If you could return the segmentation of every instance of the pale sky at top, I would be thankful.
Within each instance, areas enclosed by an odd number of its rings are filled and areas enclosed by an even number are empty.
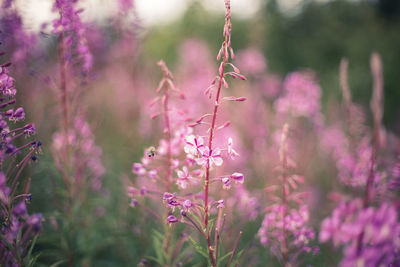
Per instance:
[[[135,0],[136,8],[138,14],[144,27],[149,26],[159,23],[164,23],[172,21],[179,18],[179,16],[183,14],[187,7],[192,1],[188,0]],[[16,0],[18,6],[23,12],[25,21],[29,29],[38,30],[41,24],[46,21],[51,21],[56,15],[51,13],[51,9],[53,0]],[[82,16],[89,20],[98,20],[113,15],[117,10],[117,6],[118,0],[82,0],[82,5],[85,11]],[[231,0],[231,7],[233,15],[239,17],[244,18],[253,16],[259,9],[262,2],[267,0]],[[224,12],[224,0],[202,0],[204,7],[211,12]],[[302,0],[279,0],[279,4],[282,9],[288,11],[295,10],[299,7]],[[316,0],[325,2],[330,0]]]

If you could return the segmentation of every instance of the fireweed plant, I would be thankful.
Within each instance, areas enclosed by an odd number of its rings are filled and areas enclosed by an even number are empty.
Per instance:
[[[21,16],[16,8],[13,0],[8,0],[2,2],[2,16],[0,22],[0,26],[2,29],[2,34],[4,37],[5,41],[8,46],[13,48],[13,51],[11,57],[12,62],[18,64],[18,68],[26,67],[29,58],[38,53],[38,49],[36,49],[37,40],[37,36],[33,33],[29,33],[24,30]]]
[[[386,197],[389,193],[385,173],[379,169],[380,161],[378,156],[383,144],[382,140],[383,92],[383,78],[382,63],[380,57],[376,52],[371,55],[371,71],[373,79],[373,91],[371,103],[371,108],[373,116],[373,128],[372,137],[366,136],[368,140],[372,139],[372,144],[366,143],[364,150],[356,149],[357,155],[356,159],[363,162],[361,172],[354,171],[352,176],[348,177],[351,181],[346,184],[356,189],[362,189],[362,197],[350,198],[345,196],[341,198],[338,205],[331,215],[322,222],[321,229],[319,236],[320,242],[332,241],[335,246],[342,245],[344,248],[341,266],[398,266],[400,262],[400,226],[397,209],[391,198]],[[341,68],[341,80],[342,90],[348,112],[352,110],[351,96],[347,82],[347,61],[342,61]],[[353,131],[349,128],[349,142],[357,143]],[[349,113],[348,119],[354,119],[354,114]],[[359,164],[355,163],[355,171]]]
[[[128,186],[127,192],[131,200],[130,207],[140,206],[147,211],[164,226],[164,232],[159,232],[155,231],[153,235],[153,246],[157,256],[153,260],[163,266],[171,266],[180,262],[181,258],[184,254],[180,251],[186,239],[184,235],[177,238],[173,234],[171,228],[167,227],[165,221],[171,218],[171,213],[167,207],[160,210],[152,204],[150,208],[138,198],[145,197],[152,200],[158,204],[164,192],[170,192],[175,182],[180,189],[186,189],[189,183],[195,180],[189,181],[188,172],[186,165],[188,161],[185,158],[183,149],[185,142],[185,137],[192,132],[192,129],[184,125],[187,118],[185,110],[177,107],[179,103],[170,100],[177,98],[181,101],[185,98],[183,93],[174,85],[174,78],[164,61],[159,61],[158,64],[162,70],[163,76],[156,91],[162,95],[152,100],[148,105],[152,108],[158,108],[151,117],[154,119],[161,116],[163,123],[163,130],[164,138],[160,140],[159,145],[157,147],[150,147],[145,150],[145,153],[140,163],[134,163],[132,171],[138,176],[135,186]],[[178,175],[178,179],[174,179],[176,171]],[[179,170],[181,167],[183,171]]]
[[[102,177],[106,171],[101,162],[102,150],[94,143],[94,137],[89,124],[86,120],[84,107],[80,103],[83,87],[88,81],[93,62],[93,57],[89,49],[85,35],[85,27],[80,18],[80,13],[84,11],[77,8],[78,1],[62,0],[55,0],[53,7],[53,11],[58,13],[59,17],[53,21],[53,28],[52,33],[57,36],[59,67],[59,81],[50,79],[49,83],[58,94],[61,118],[58,131],[54,133],[51,148],[55,164],[62,179],[63,189],[60,196],[55,199],[62,201],[58,204],[62,213],[57,213],[50,218],[51,225],[59,234],[61,250],[60,262],[66,261],[69,266],[73,266],[79,262],[79,258],[75,252],[79,250],[79,240],[85,238],[83,234],[79,234],[79,230],[94,222],[89,220],[91,217],[96,218],[104,214],[102,207],[96,207],[95,211],[91,210],[89,203],[91,192],[103,192],[102,183]],[[93,216],[86,216],[87,212]]]
[[[278,259],[283,266],[295,266],[300,265],[300,261],[299,256],[303,253],[317,253],[319,249],[310,245],[310,241],[315,238],[315,233],[307,224],[309,220],[309,215],[308,208],[304,201],[305,194],[300,192],[295,192],[300,184],[304,182],[304,178],[298,175],[292,173],[296,165],[292,159],[288,156],[288,144],[289,124],[283,126],[281,137],[281,144],[279,152],[280,165],[276,170],[280,173],[279,177],[280,184],[269,186],[265,190],[276,203],[266,208],[266,214],[258,233],[261,243],[265,246],[269,245],[271,251]]]
[[[211,199],[210,192],[210,185],[215,184],[220,188],[230,188],[233,183],[244,183],[244,177],[242,173],[236,172],[232,174],[215,176],[215,168],[222,165],[225,158],[233,158],[239,155],[234,149],[232,138],[226,138],[226,147],[222,148],[213,146],[213,142],[216,132],[229,126],[231,122],[226,122],[221,125],[217,126],[217,116],[220,105],[230,101],[240,102],[245,101],[245,97],[221,97],[222,88],[228,88],[227,76],[246,80],[238,68],[229,62],[229,58],[234,58],[234,53],[231,44],[231,21],[230,2],[225,0],[226,13],[223,33],[224,39],[217,58],[220,62],[218,74],[209,87],[205,90],[205,94],[214,101],[212,113],[208,113],[201,116],[196,120],[188,125],[190,127],[176,132],[172,140],[169,118],[169,110],[168,106],[169,90],[174,88],[172,81],[172,76],[162,61],[159,63],[163,70],[164,76],[157,91],[163,90],[164,94],[161,100],[163,107],[165,140],[161,141],[158,149],[152,148],[148,149],[142,163],[134,163],[133,172],[140,176],[146,175],[149,179],[161,179],[166,189],[162,195],[158,194],[159,200],[162,199],[168,209],[167,217],[163,220],[171,226],[179,222],[194,228],[204,239],[206,243],[206,249],[189,236],[188,238],[198,252],[207,259],[211,266],[225,265],[229,266],[237,261],[236,254],[242,232],[239,233],[232,251],[220,257],[221,252],[220,245],[226,215],[223,213],[224,205],[224,199]],[[138,195],[153,195],[154,191],[145,188],[137,189],[129,186],[128,193],[132,199],[131,205],[135,206],[140,203],[134,198]],[[164,156],[157,161],[164,161],[164,173],[159,176],[159,168],[148,170],[149,161],[158,160],[155,151]],[[192,134],[193,128],[200,128],[204,125],[208,126],[205,135]],[[172,154],[178,155],[183,150],[185,159],[181,161],[170,158]],[[173,180],[180,191],[176,193],[171,192]],[[163,247],[169,247],[168,235]],[[217,213],[216,217],[210,213]],[[179,215],[175,211],[179,209]],[[157,214],[153,215],[160,218]]]
[[[82,96],[81,88],[87,80],[88,75],[93,63],[93,57],[90,51],[85,38],[85,28],[80,19],[79,14],[83,11],[76,8],[77,1],[72,1],[56,0],[53,10],[59,12],[59,19],[53,20],[53,33],[58,35],[58,46],[60,81],[60,102],[62,109],[62,117],[60,131],[54,134],[52,147],[57,166],[62,174],[64,184],[70,194],[71,200],[80,195],[80,190],[81,186],[90,185],[94,190],[101,191],[101,178],[104,173],[104,169],[100,159],[101,153],[101,149],[95,145],[90,127],[85,119],[84,112],[78,104],[79,100]],[[78,82],[81,75],[83,81]]]
[[[30,179],[23,179],[23,170],[29,163],[38,159],[37,155],[42,143],[31,138],[35,133],[35,128],[34,124],[19,124],[19,126],[15,126],[16,123],[25,120],[25,113],[22,107],[15,108],[13,107],[16,102],[15,98],[17,91],[14,85],[14,80],[9,74],[9,67],[11,63],[0,64],[0,89],[1,93],[0,102],[0,130],[1,134],[0,153],[0,241],[0,266],[33,266],[37,258],[32,256],[32,250],[38,235],[41,230],[42,215],[40,213],[29,215],[27,210],[27,206],[30,202],[32,196],[29,192],[30,186]],[[4,55],[4,52],[0,52],[0,56]]]

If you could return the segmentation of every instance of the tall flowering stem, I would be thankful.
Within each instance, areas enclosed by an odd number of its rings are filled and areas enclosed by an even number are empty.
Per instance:
[[[163,88],[164,94],[162,101],[163,106],[164,120],[164,129],[165,137],[167,142],[166,165],[166,192],[170,192],[171,186],[172,166],[171,161],[172,157],[171,150],[171,131],[168,105],[169,99],[169,88],[171,85],[174,89],[173,80],[173,76],[167,67],[164,61],[160,60],[157,64],[161,67],[163,74],[163,78],[159,88]]]
[[[170,89],[174,89],[173,78],[172,74],[167,67],[164,61],[160,60],[157,64],[160,66],[163,73],[163,78],[161,82],[158,90],[162,88],[164,93],[162,100],[164,119],[164,132],[167,144],[166,159],[166,192],[170,192],[171,187],[172,171],[172,166],[171,162],[172,158],[171,147],[171,130],[169,114],[169,106],[168,108],[169,100],[169,87],[173,87]],[[167,255],[168,255],[170,239],[171,239],[171,231],[167,230],[166,237],[164,241],[164,249]],[[167,209],[167,218],[169,212]]]
[[[352,130],[353,128],[352,124],[353,118],[353,107],[351,94],[348,81],[348,60],[345,58],[343,58],[340,63],[339,69],[340,81],[340,85],[343,97],[345,101],[346,110],[347,116],[348,119],[346,121],[350,136],[350,141],[351,147],[354,152],[355,148],[355,135]]]
[[[145,150],[145,154],[140,163],[134,163],[132,171],[141,179],[137,183],[144,182],[140,190],[133,187],[128,187],[128,195],[132,198],[130,207],[140,206],[145,209],[158,220],[162,222],[166,221],[169,223],[177,222],[177,218],[171,215],[170,207],[174,207],[179,206],[178,201],[174,200],[173,194],[162,192],[170,192],[173,187],[173,172],[176,171],[178,176],[176,183],[180,188],[185,189],[191,181],[185,160],[182,160],[185,142],[185,136],[191,133],[191,128],[181,126],[184,122],[179,116],[185,115],[185,111],[180,109],[176,110],[174,104],[171,100],[177,96],[181,99],[185,98],[183,93],[175,87],[174,78],[164,61],[160,60],[157,64],[162,69],[163,76],[156,90],[157,93],[161,93],[162,97],[158,96],[149,103],[150,108],[156,105],[159,109],[151,116],[153,120],[161,115],[163,119],[163,128],[164,138],[160,140],[158,148],[151,146]],[[176,253],[177,245],[170,241],[173,236],[170,228],[166,228],[162,241],[164,245],[164,257],[161,259],[166,266],[170,266],[176,258]],[[136,198],[137,196],[152,198],[158,202],[161,197],[169,204],[165,211],[167,215],[163,218],[145,205],[140,203]],[[163,198],[166,193],[171,198]],[[143,177],[147,177],[146,181],[141,181]],[[171,244],[174,244],[175,248],[171,250]],[[178,169],[182,167],[182,171]]]
[[[383,105],[383,86],[382,65],[380,57],[377,53],[373,53],[371,57],[371,70],[374,84],[371,105],[374,121],[372,141],[372,148],[364,168],[368,172],[365,176],[364,183],[362,184],[365,188],[363,199],[359,198],[349,199],[344,198],[335,209],[330,217],[324,219],[322,223],[319,238],[322,243],[331,240],[335,246],[340,245],[344,245],[343,256],[340,266],[398,266],[400,263],[398,258],[400,247],[400,224],[398,220],[398,214],[396,205],[387,201],[379,203],[380,198],[375,197],[380,188],[380,183],[385,182],[382,178],[382,174],[377,171],[377,162],[380,145],[380,133],[382,125]],[[375,205],[370,205],[373,201]]]
[[[40,232],[41,228],[42,214],[37,214],[29,215],[27,211],[27,204],[29,204],[31,199],[31,194],[29,194],[30,184],[30,178],[23,184],[21,173],[30,161],[36,161],[41,145],[41,141],[29,140],[31,136],[35,134],[35,128],[34,124],[27,124],[21,127],[13,127],[14,123],[25,120],[25,113],[22,107],[14,108],[16,101],[15,96],[17,91],[14,85],[14,80],[9,74],[8,68],[12,63],[0,64],[0,175],[0,265],[5,267],[18,266],[25,266],[24,259],[27,255],[28,247],[32,243],[32,238]],[[17,147],[17,143],[21,142],[23,137],[28,140],[26,143]],[[5,52],[0,52],[1,56]]]
[[[372,187],[374,182],[375,171],[377,162],[377,156],[379,149],[380,135],[379,135],[381,127],[382,122],[383,110],[383,78],[382,63],[379,54],[373,53],[371,57],[371,70],[373,78],[373,95],[371,101],[371,108],[373,115],[374,120],[373,131],[373,144],[370,164],[369,175],[367,181],[365,194],[363,203],[365,208],[368,207],[370,200]]]
[[[289,125],[285,124],[283,127],[281,141],[280,157],[282,170],[282,206],[283,204],[282,211],[282,218],[286,218],[287,213],[287,209],[288,203],[287,204],[288,193],[287,168],[287,140]],[[286,220],[283,220],[282,231],[283,238],[282,249],[282,260],[283,266],[287,266],[288,256],[288,238],[287,233]]]
[[[53,22],[52,32],[58,36],[59,77],[59,104],[61,112],[60,128],[53,136],[52,150],[54,161],[62,177],[65,189],[63,208],[67,217],[67,227],[74,225],[80,220],[89,218],[77,213],[81,210],[73,208],[90,201],[87,194],[91,191],[98,192],[103,192],[101,179],[105,172],[101,159],[102,150],[94,143],[94,136],[85,118],[85,110],[80,101],[73,101],[79,98],[83,88],[77,85],[87,81],[87,76],[92,67],[93,59],[88,46],[85,33],[86,29],[80,18],[80,14],[83,10],[77,8],[78,0],[54,0],[53,11],[58,13],[58,17]],[[61,235],[66,241],[66,255],[68,266],[76,265],[76,257],[73,252],[75,245],[72,238]],[[71,235],[67,230],[66,235]]]
[[[225,73],[225,68],[228,63],[229,59],[229,52],[231,53],[231,57],[234,58],[233,50],[231,47],[231,9],[229,0],[225,0],[226,13],[225,14],[225,23],[223,31],[224,40],[222,44],[221,48],[218,54],[217,59],[221,59],[222,54],[222,58],[219,69],[219,75],[215,81],[218,82],[213,111],[211,125],[209,129],[208,147],[211,155],[213,151],[213,141],[216,122],[218,109],[220,104],[220,94],[222,86],[229,87],[225,79],[225,76],[229,75],[235,78],[238,77],[244,80],[244,77],[236,72],[238,72],[236,67],[234,68],[235,72]],[[208,160],[206,164],[205,176],[204,195],[204,207],[205,211],[204,222],[205,229],[207,229],[209,221],[209,203],[208,205],[209,197],[210,171],[210,160]],[[206,237],[207,240],[208,250],[212,267],[216,264],[214,260],[213,250],[211,245],[210,234],[208,231]],[[209,90],[209,94],[211,98],[211,93]]]
[[[374,122],[373,127],[373,139],[372,150],[369,169],[369,174],[367,180],[363,202],[363,207],[365,210],[369,206],[371,199],[372,188],[374,184],[374,179],[377,162],[377,156],[379,149],[379,144],[380,138],[379,133],[381,128],[383,112],[383,78],[382,63],[379,54],[373,53],[371,56],[370,65],[373,78],[373,94],[370,105],[373,115]],[[357,246],[357,253],[360,254],[362,250],[362,247],[364,235],[364,230],[359,236]]]
[[[232,183],[244,183],[244,177],[243,173],[236,172],[230,175],[226,174],[218,177],[212,177],[211,171],[223,164],[223,152],[227,159],[233,159],[239,155],[233,147],[232,138],[227,138],[227,148],[216,147],[213,142],[216,131],[224,129],[230,125],[229,121],[217,126],[217,116],[220,105],[229,101],[240,102],[246,101],[246,97],[236,97],[232,96],[222,97],[222,87],[229,88],[225,77],[229,76],[245,80],[244,76],[240,74],[240,70],[228,61],[235,56],[231,45],[231,22],[230,1],[225,1],[226,12],[224,29],[223,34],[224,40],[218,54],[217,58],[220,62],[219,71],[209,87],[205,90],[205,94],[214,101],[213,111],[203,115],[193,122],[191,118],[184,118],[184,122],[191,121],[189,125],[175,131],[173,136],[171,135],[169,99],[172,93],[176,91],[171,75],[164,62],[159,62],[164,74],[157,91],[163,90],[162,104],[164,116],[164,127],[165,139],[161,140],[156,154],[150,153],[142,159],[142,163],[134,163],[132,171],[140,177],[147,177],[158,185],[158,181],[166,182],[168,188],[173,189],[170,179],[174,179],[181,192],[176,193],[164,192],[162,199],[168,208],[169,212],[166,220],[169,225],[179,222],[184,223],[196,230],[207,242],[207,252],[201,254],[207,258],[213,267],[217,266],[221,261],[218,256],[220,236],[225,216],[223,213],[224,199],[210,201],[210,183],[218,183],[225,189],[229,189]],[[138,201],[133,197],[142,196],[156,197],[159,193],[157,186],[152,185],[147,179],[147,184],[153,188],[149,190],[144,186],[140,190],[133,187],[128,187],[128,194],[132,199],[131,206],[137,206]],[[209,221],[211,208],[218,208],[218,217],[216,221],[215,229],[211,229]],[[193,135],[193,128],[201,124],[209,126],[206,135]],[[167,181],[165,181],[164,176],[160,176],[158,170],[165,169],[157,164],[167,162]],[[232,253],[228,265],[233,262],[240,240],[240,233]],[[202,186],[202,190],[195,189],[188,191],[190,186]],[[176,170],[177,178],[171,175],[172,170]],[[175,209],[180,209],[180,215],[175,216]],[[158,97],[150,103],[154,105],[160,98]],[[188,114],[181,110],[177,114]],[[189,238],[192,243],[197,243],[194,239]],[[226,71],[229,65],[233,70]],[[153,118],[160,114],[156,113]],[[199,245],[195,244],[197,250]],[[208,139],[204,140],[207,134]]]
[[[274,202],[279,201],[265,208],[267,212],[258,233],[261,242],[264,246],[269,245],[272,253],[279,259],[283,266],[295,266],[299,265],[299,256],[303,253],[318,253],[319,247],[311,247],[310,242],[315,236],[314,230],[307,226],[309,219],[308,207],[304,203],[305,194],[300,192],[295,191],[304,181],[303,177],[290,173],[296,164],[292,161],[288,155],[288,139],[289,127],[286,123],[282,129],[279,155],[280,163],[279,167],[281,180],[279,185],[272,185],[264,189]],[[269,194],[275,191],[278,194]]]
[[[219,101],[220,93],[224,79],[224,75],[225,67],[229,57],[228,51],[228,47],[230,47],[231,26],[230,1],[225,1],[226,10],[225,21],[224,29],[223,34],[225,38],[218,56],[219,58],[222,50],[223,52],[222,61],[220,65],[219,71],[218,84],[215,102],[210,130],[209,139],[209,143],[208,145],[211,152],[212,150],[212,143],[214,135],[215,123],[216,123],[217,113],[219,105]],[[208,225],[209,212],[208,209],[209,182],[210,178],[210,165],[208,160],[206,167],[205,190],[204,194],[205,204],[205,215],[204,222],[206,229]]]
[[[69,127],[68,116],[68,105],[67,84],[67,79],[65,55],[64,33],[62,31],[59,35],[58,42],[58,51],[60,70],[60,82],[61,96],[63,124],[64,129],[66,135]],[[61,13],[60,16],[62,16]]]

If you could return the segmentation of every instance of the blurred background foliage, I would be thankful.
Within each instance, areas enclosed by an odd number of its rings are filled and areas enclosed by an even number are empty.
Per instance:
[[[305,0],[299,4],[299,10],[294,14],[289,14],[281,10],[277,0],[264,0],[261,8],[252,18],[245,20],[239,20],[233,17],[233,43],[236,50],[248,47],[254,47],[262,49],[267,60],[269,72],[285,75],[289,72],[301,69],[310,69],[316,72],[323,90],[323,98],[325,102],[332,97],[340,98],[338,69],[341,58],[346,57],[349,61],[349,82],[355,101],[365,106],[369,105],[372,85],[369,62],[369,57],[372,51],[376,51],[381,54],[384,66],[385,96],[384,125],[396,133],[400,133],[400,86],[397,79],[400,73],[397,65],[400,60],[400,1],[394,0],[369,0],[357,1],[337,0],[324,2]],[[215,40],[221,40],[222,16],[208,13],[202,6],[199,1],[193,1],[182,18],[173,23],[166,25],[157,25],[151,29],[145,38],[144,51],[154,60],[164,57],[167,62],[175,62],[179,45],[184,39],[192,37],[204,40],[208,43],[212,51],[216,51],[220,43]]]

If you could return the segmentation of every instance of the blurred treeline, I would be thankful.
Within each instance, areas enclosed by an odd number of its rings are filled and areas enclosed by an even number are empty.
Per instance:
[[[289,72],[307,68],[316,72],[323,89],[324,104],[333,97],[340,98],[338,67],[342,57],[349,58],[349,81],[355,102],[368,106],[371,93],[372,84],[370,72],[369,57],[372,51],[376,51],[381,54],[384,65],[385,93],[385,107],[384,122],[386,127],[398,133],[400,129],[400,86],[397,79],[400,73],[397,65],[400,61],[400,0],[370,0],[358,1],[336,0],[324,2],[305,0],[301,3],[301,9],[295,14],[288,14],[280,10],[277,0],[265,0],[257,14],[248,20],[239,20],[233,15],[233,42],[236,50],[251,46],[262,49],[268,62],[268,71],[284,75]],[[169,62],[174,62],[181,40],[192,37],[206,40],[213,51],[217,51],[223,23],[221,16],[211,14],[204,9],[198,0],[193,2],[182,18],[171,24],[157,26],[147,34],[144,50],[155,59],[164,58]]]

